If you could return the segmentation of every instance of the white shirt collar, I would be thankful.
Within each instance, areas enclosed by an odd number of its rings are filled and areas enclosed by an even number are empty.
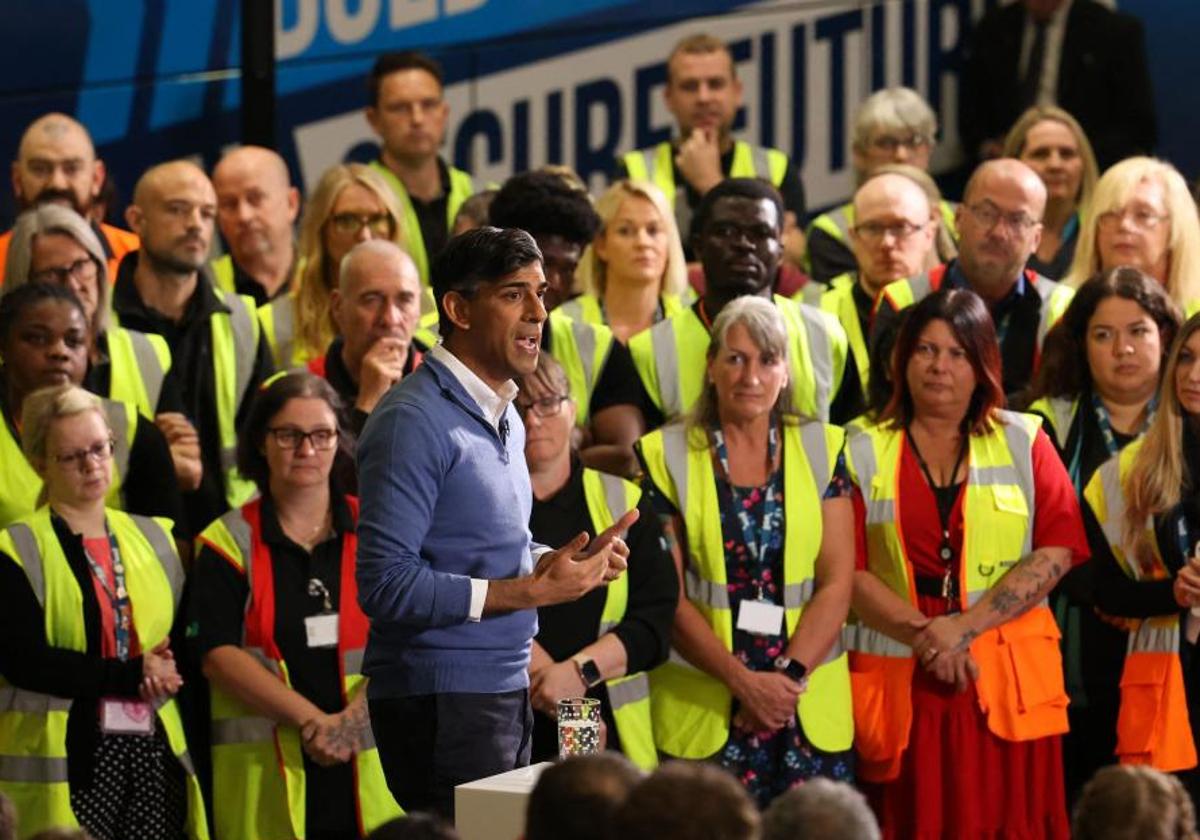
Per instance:
[[[514,381],[508,379],[497,392],[443,345],[439,343],[429,351],[429,356],[445,366],[454,376],[479,407],[485,418],[497,429],[509,403],[515,398],[519,390]]]

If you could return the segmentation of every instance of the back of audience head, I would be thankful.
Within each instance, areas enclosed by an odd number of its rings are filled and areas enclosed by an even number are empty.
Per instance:
[[[825,840],[832,837],[841,840],[879,840],[881,833],[875,818],[864,796],[851,785],[822,778],[814,778],[776,798],[764,814],[762,825],[762,840]]]
[[[1083,215],[1074,259],[1066,280],[1069,285],[1079,286],[1098,271],[1122,265],[1130,265],[1156,278],[1179,305],[1184,306],[1200,298],[1200,216],[1183,177],[1170,163],[1147,157],[1132,157],[1118,163],[1104,172]]]
[[[880,166],[891,163],[909,164],[923,170],[928,170],[938,128],[936,115],[928,103],[914,90],[903,86],[878,90],[862,102],[854,118],[852,143],[853,165],[860,181]]]
[[[606,840],[614,815],[631,791],[642,779],[642,773],[626,758],[616,753],[606,752],[594,755],[573,758],[549,767],[543,772],[530,796],[527,804],[524,840],[558,840],[565,837],[574,840]]]
[[[610,263],[615,259],[618,239],[627,237],[638,238],[644,229],[651,239],[661,243],[664,261],[654,280],[660,284],[659,294],[681,295],[687,289],[687,267],[679,232],[673,212],[661,190],[650,181],[622,180],[612,184],[594,204],[600,224],[594,239],[585,251],[576,274],[580,290],[602,298],[606,290]]]
[[[367,836],[366,840],[459,840],[459,835],[454,827],[434,815],[419,812],[392,820],[378,827]]]
[[[327,479],[338,451],[347,452],[349,444],[341,419],[343,412],[341,399],[325,379],[304,370],[277,375],[265,381],[256,395],[239,436],[237,466],[242,475],[253,481],[263,493],[276,493],[292,477],[284,472],[292,460],[306,453],[308,458],[316,459],[321,470],[320,479]],[[302,439],[295,447],[289,447],[278,441],[277,428],[280,424],[279,418],[292,401],[317,402],[325,404],[305,412],[316,424],[299,431],[311,433],[318,428],[333,432],[333,446],[329,449],[319,449],[316,437]]]
[[[696,208],[690,234],[693,248],[704,269],[707,294],[727,299],[746,294],[764,295],[774,285],[783,253],[782,241],[784,206],[780,194],[767,182],[752,178],[728,178],[707,192]]]
[[[1003,157],[1017,158],[1032,168],[1046,184],[1049,201],[1068,200],[1080,207],[1088,206],[1099,177],[1098,167],[1093,149],[1082,127],[1071,114],[1059,107],[1050,105],[1040,105],[1028,109],[1018,118],[1006,137],[1002,152]]]
[[[592,241],[600,222],[586,192],[571,185],[558,172],[532,171],[511,177],[498,192],[489,209],[490,225],[501,228],[518,228],[526,231],[533,237],[542,253],[547,285],[546,304],[548,311],[575,295],[574,275],[584,248]]]
[[[28,282],[42,282],[68,286],[83,304],[93,337],[103,333],[107,325],[109,305],[109,283],[106,252],[89,223],[71,209],[57,204],[42,204],[19,215],[12,230],[4,272],[4,289],[10,290]]]
[[[1123,266],[1096,274],[1078,290],[1058,323],[1047,335],[1038,372],[1030,389],[1031,397],[1075,397],[1094,384],[1088,360],[1091,322],[1101,304],[1111,298],[1120,298],[1135,304],[1155,323],[1160,353],[1158,372],[1165,368],[1167,354],[1183,321],[1182,312],[1157,281],[1134,268]],[[1156,389],[1158,379],[1156,375],[1147,385]]]
[[[632,790],[615,816],[609,836],[610,840],[757,840],[760,836],[760,816],[753,802],[740,783],[728,772],[708,763],[675,761],[666,764]]]
[[[1075,806],[1072,823],[1072,836],[1077,840],[1192,840],[1197,837],[1195,808],[1182,782],[1176,777],[1147,766],[1115,765],[1101,768],[1084,787]]]
[[[303,266],[295,292],[297,343],[322,353],[337,332],[330,308],[331,291],[337,286],[340,262],[357,243],[382,238],[403,247],[405,242],[401,210],[394,193],[382,177],[365,165],[350,163],[335,165],[325,172],[308,196],[301,221],[297,249],[297,259]]]
[[[486,189],[468,197],[460,206],[454,220],[452,235],[456,236],[489,223],[490,207],[498,191],[494,189]]]

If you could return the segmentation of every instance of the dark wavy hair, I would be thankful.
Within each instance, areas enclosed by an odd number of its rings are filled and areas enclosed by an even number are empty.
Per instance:
[[[431,271],[431,283],[437,306],[440,333],[444,340],[453,332],[454,326],[444,307],[444,296],[450,292],[455,292],[468,299],[475,295],[481,283],[494,283],[533,263],[542,264],[543,256],[532,236],[524,230],[513,228],[500,229],[492,226],[483,226],[465,232],[451,239],[433,260]]]
[[[353,441],[345,428],[343,403],[338,394],[326,380],[307,371],[295,371],[276,375],[266,380],[255,396],[239,438],[237,453],[237,468],[244,477],[253,481],[263,494],[269,491],[270,471],[263,450],[270,421],[290,400],[300,398],[314,398],[323,400],[333,412],[338,430],[338,457],[351,456]]]
[[[1112,297],[1118,297],[1135,302],[1158,325],[1162,355],[1160,371],[1165,368],[1166,357],[1183,320],[1183,315],[1177,304],[1169,297],[1161,283],[1132,267],[1117,267],[1094,275],[1080,287],[1060,320],[1046,336],[1039,369],[1029,390],[1028,403],[1043,397],[1075,397],[1091,387],[1092,382],[1086,347],[1088,325],[1100,303]]]
[[[589,245],[602,224],[587,193],[569,185],[561,175],[544,171],[530,171],[510,177],[494,197],[488,211],[490,224],[500,228],[520,228],[535,237],[556,235],[581,247]]]
[[[946,323],[957,342],[961,345],[975,374],[976,386],[963,422],[964,428],[972,434],[983,434],[990,430],[994,411],[1006,405],[1001,376],[1001,360],[994,324],[987,308],[980,297],[968,289],[942,289],[929,295],[913,306],[898,334],[891,364],[893,393],[881,416],[881,420],[888,421],[897,426],[906,427],[911,423],[915,410],[906,375],[908,365],[923,331],[932,321],[940,320]]]

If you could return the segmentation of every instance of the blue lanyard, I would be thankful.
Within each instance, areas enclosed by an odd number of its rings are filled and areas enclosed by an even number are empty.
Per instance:
[[[783,506],[773,481],[769,481],[763,500],[761,520],[757,521],[744,511],[739,511],[737,517],[742,529],[743,539],[752,557],[759,563],[768,551],[779,549],[782,544]],[[711,432],[715,451],[725,480],[732,489],[727,449],[722,431],[715,427]],[[774,464],[778,445],[778,431],[773,425],[768,435],[768,463]]]
[[[132,625],[132,612],[129,598],[125,583],[125,572],[118,545],[114,535],[109,531],[108,538],[110,548],[113,577],[111,584],[103,568],[85,547],[85,555],[93,574],[108,598],[114,612],[114,631],[116,643],[117,657],[120,661],[128,660],[130,653],[130,640]]]

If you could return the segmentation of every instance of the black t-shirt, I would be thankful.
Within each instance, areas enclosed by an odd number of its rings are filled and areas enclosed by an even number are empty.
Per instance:
[[[441,183],[441,195],[429,202],[425,202],[409,193],[409,198],[418,222],[427,257],[430,265],[449,239],[448,210],[448,203],[451,184],[449,169],[446,163],[439,157],[437,161]]]
[[[344,709],[337,648],[308,648],[304,619],[322,613],[322,598],[309,595],[309,579],[319,579],[326,588],[335,611],[339,602],[343,538],[355,529],[351,514],[342,494],[331,492],[333,535],[308,553],[283,533],[270,498],[264,496],[261,506],[262,539],[271,552],[275,605],[274,639],[286,663],[291,687],[327,714]],[[219,646],[242,644],[246,605],[250,592],[247,577],[213,549],[201,543],[191,572],[190,622],[196,634],[195,639],[200,657]],[[342,830],[355,824],[354,784],[353,769],[349,763],[326,768],[317,765],[304,755],[307,784],[307,825],[309,829]]]
[[[253,297],[256,306],[261,306],[276,298],[283,296],[290,290],[295,267],[289,271],[288,279],[276,290],[275,295],[268,295],[266,289],[253,277],[244,270],[230,254],[230,261],[233,267],[234,290],[238,294]]]
[[[666,550],[658,520],[645,499],[639,505],[640,517],[625,539],[631,552],[628,573],[629,599],[624,619],[612,630],[626,649],[628,674],[647,670],[663,662],[667,655],[678,594],[678,582],[673,562]],[[539,632],[535,639],[555,661],[564,661],[596,640],[608,589],[601,586],[574,602],[538,608]],[[574,460],[569,481],[556,495],[544,500],[534,498],[529,527],[536,542],[553,547],[565,544],[581,531],[596,535],[586,505],[583,483],[583,467]],[[544,760],[557,756],[555,722],[537,713],[535,717],[533,761]],[[600,699],[609,734],[609,747],[618,744],[605,687],[601,684],[586,693]]]
[[[614,338],[610,350],[602,367],[589,402],[589,413],[592,418],[601,410],[618,405],[632,405],[639,409],[648,422],[653,413],[658,413],[645,390],[637,373],[628,347]],[[551,345],[552,322],[547,320],[543,326],[541,348],[548,353]]]
[[[229,312],[217,295],[206,272],[202,271],[196,288],[181,320],[176,323],[141,301],[134,279],[139,252],[134,251],[122,260],[113,292],[113,307],[124,327],[164,336],[172,355],[172,369],[177,374],[186,415],[196,428],[200,439],[203,474],[199,489],[184,494],[185,512],[189,533],[197,533],[227,510],[221,461],[221,439],[216,407],[216,389],[212,358],[213,350],[210,320],[215,314]],[[260,333],[251,379],[235,418],[236,428],[241,429],[259,384],[272,373],[273,365],[265,337]]]

